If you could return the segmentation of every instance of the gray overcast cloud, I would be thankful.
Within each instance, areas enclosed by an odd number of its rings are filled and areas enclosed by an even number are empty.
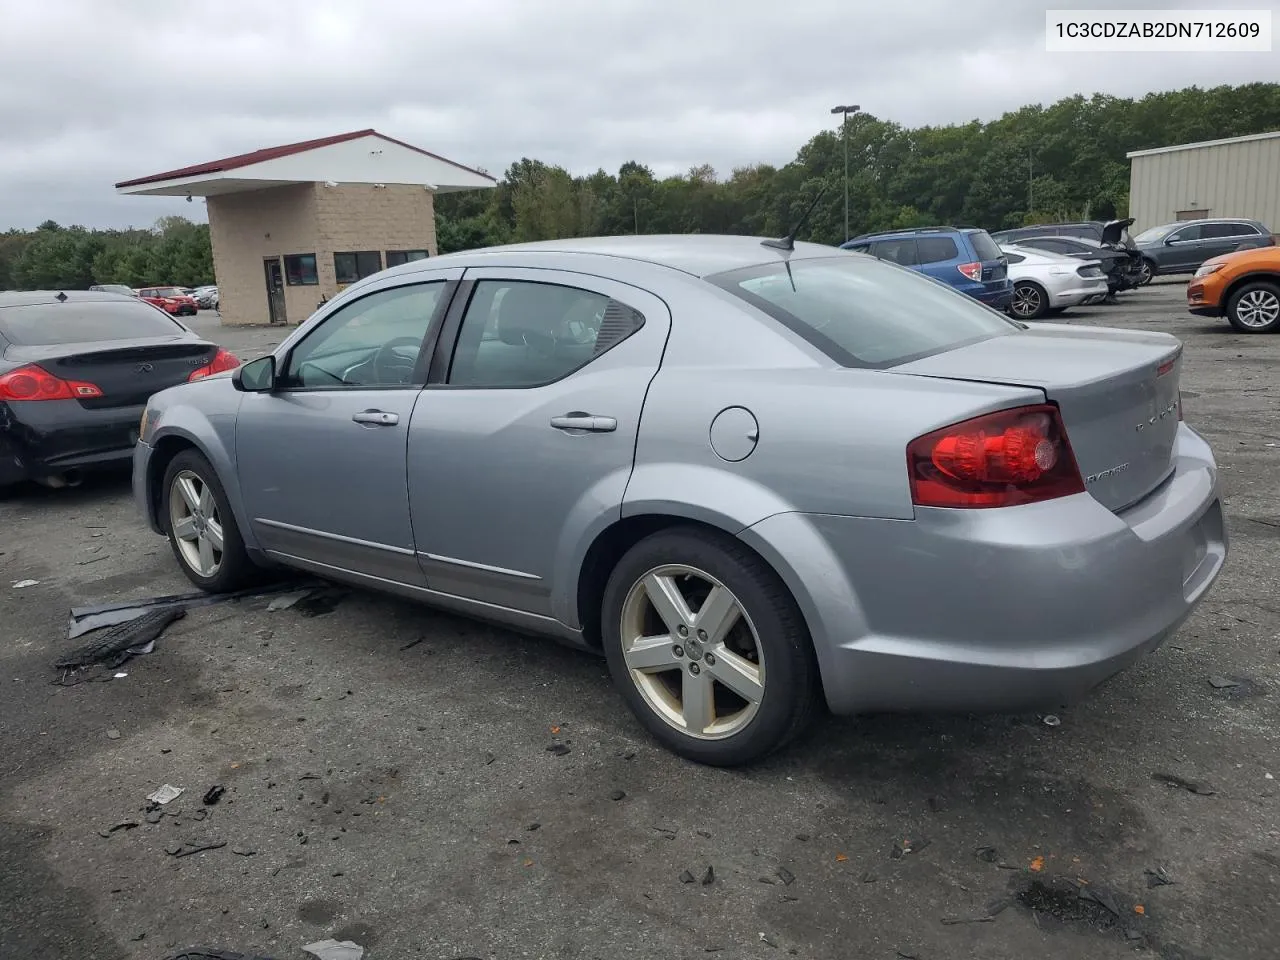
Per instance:
[[[114,182],[264,147],[368,127],[498,175],[522,155],[561,164],[578,174],[640,160],[664,175],[709,162],[722,174],[748,162],[786,163],[815,132],[832,124],[830,105],[852,101],[876,116],[909,126],[991,119],[1020,106],[1094,91],[1129,96],[1186,86],[1280,80],[1280,53],[1046,54],[1043,11],[1048,8],[1270,8],[1280,29],[1278,0],[1080,2],[1017,0],[903,0],[894,4],[856,0],[136,0],[8,0],[0,5],[0,227],[32,227],[45,219],[96,226],[148,225],[170,212],[203,219],[200,203],[114,195]]]

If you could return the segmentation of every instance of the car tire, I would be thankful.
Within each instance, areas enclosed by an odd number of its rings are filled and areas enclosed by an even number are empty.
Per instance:
[[[188,449],[177,454],[169,463],[164,474],[161,508],[161,521],[178,564],[187,578],[201,590],[211,593],[233,592],[250,585],[262,577],[262,571],[249,558],[223,486],[209,461],[197,451]],[[180,492],[179,482],[184,481],[187,497]],[[215,545],[215,541],[221,541],[220,551]]]
[[[1012,300],[1009,307],[1010,314],[1016,319],[1024,321],[1034,321],[1044,316],[1049,311],[1049,297],[1046,290],[1038,284],[1031,281],[1019,281],[1014,284]]]
[[[800,734],[822,707],[821,686],[809,633],[795,600],[777,574],[757,555],[733,537],[692,527],[676,527],[650,535],[630,548],[612,571],[602,601],[602,640],[611,675],[626,704],[653,737],[675,753],[703,764],[728,767],[751,763],[773,752]],[[716,622],[730,626],[717,632]]]
[[[1144,286],[1150,283],[1154,278],[1157,272],[1156,264],[1148,258],[1144,257],[1142,261],[1142,267],[1136,282],[1136,286]]]
[[[1234,328],[1243,333],[1268,333],[1280,330],[1280,284],[1269,281],[1253,281],[1245,284],[1231,294],[1226,304],[1226,316]]]

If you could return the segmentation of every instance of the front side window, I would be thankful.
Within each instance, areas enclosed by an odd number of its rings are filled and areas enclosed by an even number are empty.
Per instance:
[[[1172,241],[1184,242],[1200,240],[1202,236],[1203,225],[1198,224],[1182,228],[1171,235],[1168,239]]]
[[[708,280],[768,314],[844,366],[884,368],[993,337],[1019,333],[1020,326],[969,297],[914,271],[898,270],[871,259],[842,257],[794,261],[789,264],[772,264],[715,275]]]
[[[603,294],[574,287],[526,281],[481,280],[476,285],[461,326],[447,382],[453,386],[499,388],[528,387],[548,384],[566,377],[640,329],[645,319],[639,312]]]
[[[338,252],[334,254],[335,277],[338,284],[350,284],[381,271],[382,267],[381,253],[377,251],[365,251],[361,252]]]
[[[443,280],[380,291],[360,298],[340,308],[324,320],[290,352],[286,365],[285,386],[295,388],[394,388],[414,384],[419,354],[445,288]]]
[[[389,268],[397,266],[410,262],[427,259],[429,256],[429,252],[425,250],[388,250],[386,253],[386,267]]]
[[[906,266],[911,266],[920,263],[917,252],[916,242],[915,238],[895,238],[877,241],[872,244],[871,252],[876,258]]]
[[[285,277],[287,285],[318,285],[317,259],[315,254],[297,254],[284,256]]]

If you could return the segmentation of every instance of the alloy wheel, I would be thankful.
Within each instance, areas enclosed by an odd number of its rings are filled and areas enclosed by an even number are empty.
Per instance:
[[[222,522],[215,497],[209,484],[193,471],[184,470],[175,475],[170,492],[170,528],[182,559],[195,573],[204,578],[215,577],[221,565],[224,546]]]
[[[1022,318],[1029,318],[1034,316],[1040,311],[1042,303],[1042,297],[1038,289],[1029,285],[1017,285],[1014,290],[1011,309],[1015,316]]]
[[[1139,285],[1144,285],[1150,282],[1154,276],[1151,262],[1144,258],[1141,264],[1139,278]]]
[[[621,616],[622,655],[631,679],[646,703],[668,725],[692,737],[707,740],[725,739],[742,731],[756,715],[764,694],[765,672],[762,644],[740,600],[722,583],[698,568],[681,564],[668,564],[651,569],[634,583],[623,604]]]
[[[1241,296],[1235,307],[1236,318],[1242,326],[1253,329],[1265,328],[1275,323],[1280,315],[1280,294],[1267,289],[1254,289]]]

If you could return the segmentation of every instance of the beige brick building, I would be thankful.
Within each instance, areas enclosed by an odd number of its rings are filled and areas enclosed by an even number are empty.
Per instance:
[[[322,298],[330,298],[350,283],[387,267],[437,254],[434,209],[435,193],[494,187],[494,178],[368,129],[328,138],[272,148],[116,184],[119,193],[164,196],[206,197],[222,322],[232,324],[299,323],[308,317]]]

